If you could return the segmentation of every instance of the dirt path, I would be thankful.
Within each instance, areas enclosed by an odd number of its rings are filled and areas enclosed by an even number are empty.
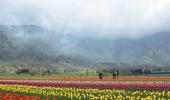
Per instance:
[[[15,77],[5,77],[1,76],[0,79],[1,80],[51,80],[66,81],[170,81],[170,76],[120,76],[114,79],[112,79],[112,76],[104,76],[102,80],[99,79],[98,76],[53,76],[37,77],[19,77],[21,78]]]

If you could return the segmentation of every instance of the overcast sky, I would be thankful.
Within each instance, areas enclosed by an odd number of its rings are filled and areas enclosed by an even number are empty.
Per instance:
[[[170,31],[170,0],[0,0],[0,24],[16,25],[17,24],[28,24],[39,25],[45,27],[51,30],[55,30],[59,33],[66,34],[71,34],[80,36],[101,37],[139,37],[151,34],[162,31]]]

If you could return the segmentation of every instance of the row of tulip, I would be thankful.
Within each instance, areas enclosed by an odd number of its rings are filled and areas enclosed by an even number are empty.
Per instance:
[[[170,89],[170,84],[156,83],[133,83],[135,84],[131,83],[120,83],[104,82],[73,82],[67,81],[61,82],[63,81],[58,82],[54,82],[50,81],[49,82],[45,81],[44,82],[42,81],[38,82],[40,81],[2,81],[1,79],[0,84],[18,84],[22,85],[37,86],[42,86],[59,87],[66,87],[83,88],[88,88],[105,89],[116,89],[133,90],[145,90],[156,91],[160,91],[164,90],[169,91]]]
[[[20,94],[7,92],[0,92],[0,100],[51,100],[47,97],[45,98],[34,96],[32,96]],[[55,98],[54,100],[56,100]]]
[[[55,100],[53,99],[62,100],[168,100],[170,97],[170,91],[136,91],[118,90],[112,89],[114,90],[107,89],[99,90],[101,89],[96,89],[88,88],[84,89],[80,88],[75,88],[57,87],[50,87],[32,86],[24,85],[6,84],[0,84],[0,91],[3,92],[7,92],[24,95],[41,97],[42,98],[47,98],[50,100]],[[20,99],[14,99],[13,97],[13,100],[18,100]],[[11,100],[9,99],[3,99],[6,100]],[[25,100],[26,99],[22,99],[20,100]],[[3,100],[2,98],[1,100]]]

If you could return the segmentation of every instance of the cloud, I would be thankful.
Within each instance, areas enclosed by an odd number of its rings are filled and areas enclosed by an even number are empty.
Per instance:
[[[28,24],[39,25],[48,28],[48,29],[57,31],[57,33],[61,33],[67,35],[69,34],[78,36],[99,38],[108,37],[116,38],[119,37],[123,37],[136,38],[162,31],[169,31],[170,19],[170,0],[0,0],[0,24]]]

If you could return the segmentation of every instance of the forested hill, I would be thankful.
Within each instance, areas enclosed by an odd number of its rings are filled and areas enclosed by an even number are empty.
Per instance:
[[[147,36],[137,39],[132,40],[132,39],[123,38],[114,40],[110,39],[96,39],[90,38],[69,36],[65,36],[60,33],[54,31],[50,31],[44,28],[38,26],[32,25],[8,26],[0,25],[0,61],[11,61],[15,60],[22,61],[43,61],[54,62],[61,61],[73,63],[83,64],[87,64],[102,62],[126,63],[133,63],[142,64],[146,63],[161,64],[170,64],[170,32],[162,32]]]

